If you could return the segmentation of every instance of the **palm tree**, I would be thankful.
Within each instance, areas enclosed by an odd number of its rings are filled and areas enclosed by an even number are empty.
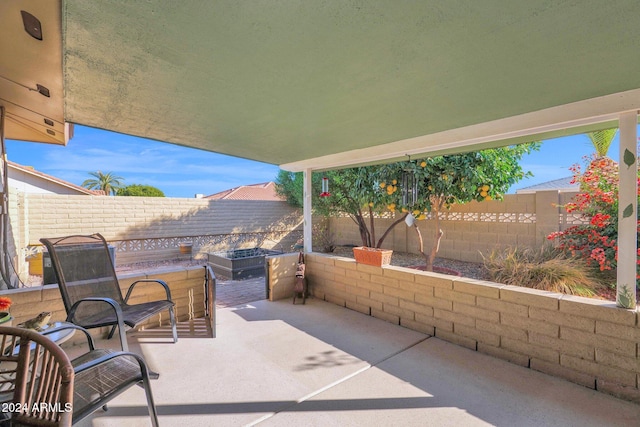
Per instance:
[[[590,139],[596,151],[597,158],[607,157],[606,156],[609,148],[613,140],[617,133],[618,129],[616,128],[612,128],[610,129],[600,130],[587,133],[587,135]]]
[[[104,174],[100,171],[95,172],[90,172],[88,173],[96,178],[94,179],[88,179],[83,182],[82,186],[89,189],[95,189],[104,191],[107,195],[111,194],[116,195],[118,189],[122,187],[122,182],[121,182],[124,178],[117,176],[110,172]]]

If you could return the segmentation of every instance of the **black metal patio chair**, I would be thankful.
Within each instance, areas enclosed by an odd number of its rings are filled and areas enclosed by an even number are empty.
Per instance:
[[[123,351],[128,351],[125,330],[125,325],[134,328],[151,317],[165,311],[169,312],[174,344],[178,341],[174,305],[168,285],[161,280],[149,279],[138,280],[130,286],[124,298],[123,297],[107,242],[101,234],[78,235],[56,238],[44,238],[39,240],[47,247],[67,314],[67,321],[87,329],[108,326],[112,326],[108,338],[112,337],[117,326]],[[163,287],[166,293],[166,300],[158,300],[129,305],[128,301],[136,285],[149,282],[158,284]]]
[[[73,327],[82,331],[88,339],[89,351],[76,359],[70,360],[66,353],[44,334],[55,332],[54,328],[42,333],[29,329],[10,327],[0,327],[0,392],[4,408],[0,417],[0,426],[38,426],[42,427],[71,426],[105,405],[111,400],[132,386],[138,384],[144,388],[153,427],[158,427],[157,413],[151,391],[148,370],[142,357],[133,353],[99,349],[95,349],[91,336],[82,328],[68,323],[58,329]]]

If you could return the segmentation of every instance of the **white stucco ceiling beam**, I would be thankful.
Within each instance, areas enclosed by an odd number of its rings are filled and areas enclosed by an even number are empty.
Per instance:
[[[620,114],[640,109],[640,89],[628,91],[595,98],[479,124],[432,134],[397,141],[376,146],[333,154],[280,165],[281,169],[296,172],[308,169],[319,170],[336,169],[366,164],[381,163],[402,159],[408,155],[417,156],[438,155],[514,144],[585,132],[609,126],[615,127]]]

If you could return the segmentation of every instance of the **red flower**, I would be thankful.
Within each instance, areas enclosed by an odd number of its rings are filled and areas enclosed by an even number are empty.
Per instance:
[[[570,169],[573,174],[573,182],[579,184],[580,191],[571,202],[564,205],[566,212],[577,212],[583,215],[589,222],[583,225],[572,226],[562,231],[550,234],[547,238],[556,241],[558,249],[570,251],[573,256],[584,258],[589,264],[597,264],[601,271],[617,269],[618,256],[617,240],[618,222],[618,163],[608,158],[596,159],[595,156],[585,157],[587,167],[583,170],[579,165],[574,165]],[[640,277],[640,247],[637,253],[638,274]],[[638,201],[640,204],[640,174],[638,174]],[[640,218],[637,226],[640,230]],[[640,231],[638,235],[640,241]]]
[[[0,311],[8,311],[10,307],[12,304],[12,300],[8,297],[0,297]]]
[[[590,222],[593,225],[600,228],[605,227],[607,222],[611,217],[610,215],[601,213],[596,213],[592,218]]]

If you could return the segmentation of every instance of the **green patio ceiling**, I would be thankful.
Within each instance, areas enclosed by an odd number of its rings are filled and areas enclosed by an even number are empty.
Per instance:
[[[276,164],[291,164],[325,156],[453,130],[640,88],[640,14],[638,1],[578,1],[486,0],[472,1],[344,0],[196,1],[62,0],[64,111],[66,121]],[[426,144],[420,152],[439,151]]]

